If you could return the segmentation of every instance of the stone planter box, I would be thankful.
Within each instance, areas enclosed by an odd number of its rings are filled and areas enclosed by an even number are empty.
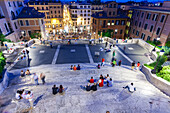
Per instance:
[[[145,75],[148,81],[163,92],[164,93],[169,96],[170,96],[170,82],[167,81],[161,78],[156,76],[156,74],[152,74],[151,71],[152,70],[146,67],[147,66],[142,65],[142,71]]]

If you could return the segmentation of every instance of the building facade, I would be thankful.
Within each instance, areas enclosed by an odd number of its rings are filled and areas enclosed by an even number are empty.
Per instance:
[[[19,40],[21,36],[20,29],[20,28],[17,21],[17,17],[18,15],[21,11],[24,6],[23,0],[0,0],[0,13],[1,11],[0,25],[1,33],[7,37],[5,38],[12,40],[10,41],[15,41],[15,42]]]
[[[44,17],[46,16],[42,13],[37,12],[33,7],[24,7],[21,12],[18,16],[17,19],[18,17],[18,23],[20,27],[22,37],[25,39],[29,40],[29,38],[33,35],[31,34],[37,33],[35,34],[40,36],[35,36],[35,38],[41,38],[45,39],[46,38],[45,33],[45,28]]]
[[[95,13],[103,11],[103,4],[92,4],[92,9],[91,7],[92,14],[96,14]]]
[[[60,32],[63,32],[64,28],[63,21],[63,4],[62,6],[61,2],[57,2],[53,1],[54,2],[44,1],[39,1],[31,0],[28,2],[28,6],[31,7],[33,7],[40,12],[45,14],[45,20],[44,18],[45,23],[46,35],[49,35],[49,33],[52,34],[50,33],[56,34]]]
[[[73,32],[78,33],[86,32],[90,32],[91,15],[91,4],[87,3],[77,3],[73,2],[75,3],[70,4],[70,12],[72,16],[73,26]]]
[[[166,4],[161,7],[150,7],[146,6],[134,7],[130,8],[133,10],[133,14],[131,22],[130,32],[129,36],[132,38],[140,38],[146,41],[149,40],[153,41],[155,39],[160,39],[161,42],[163,46],[165,45],[166,41],[169,41],[170,39],[170,6],[168,5],[169,6],[165,5],[168,4],[165,2],[163,3]]]
[[[117,14],[117,12],[118,4],[115,2],[108,2],[104,4],[103,11],[101,12],[96,13],[92,15],[91,29],[92,33],[92,38],[96,38],[96,39],[100,37],[100,36],[104,36],[104,33],[109,32],[110,32],[110,38],[114,38],[121,39],[125,38],[126,32],[127,32],[126,29],[126,25],[128,21],[128,17],[123,15]]]

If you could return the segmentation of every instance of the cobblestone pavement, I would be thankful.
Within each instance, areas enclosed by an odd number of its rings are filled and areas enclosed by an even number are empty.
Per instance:
[[[122,52],[130,58],[137,63],[137,62],[141,62],[139,63],[144,64],[150,62],[149,58],[145,55],[150,53],[148,52],[150,51],[148,51],[142,47],[136,44],[128,44],[124,43],[126,44],[119,44],[118,46],[121,51],[122,49]],[[123,49],[125,45],[126,48],[124,52],[124,49]]]
[[[27,100],[23,99],[19,101],[14,101],[16,89],[24,89],[33,91],[34,95],[34,102],[37,98],[42,97],[38,102],[35,107],[32,111],[34,113],[104,113],[108,110],[112,113],[169,113],[170,109],[170,98],[161,92],[147,81],[144,74],[138,71],[133,71],[127,66],[123,66],[119,67],[117,66],[113,68],[109,64],[105,66],[100,69],[96,69],[96,64],[86,64],[79,64],[82,66],[82,70],[78,71],[73,71],[69,70],[70,64],[48,65],[43,65],[35,67],[30,67],[31,73],[36,72],[39,74],[42,72],[46,75],[46,84],[42,85],[40,80],[40,85],[35,86],[33,81],[30,80],[32,76],[28,76],[24,78],[17,77],[11,81],[9,86],[0,96],[0,112],[5,113],[11,113],[32,112],[28,110],[29,106],[29,102]],[[100,74],[107,75],[105,74],[110,74],[114,82],[114,86],[109,88],[105,86],[102,88],[98,88],[96,92],[91,91],[89,92],[83,91],[80,87],[80,85],[85,85],[89,82],[86,81],[92,76],[98,80]],[[58,87],[61,83],[67,89],[64,95],[52,95],[52,88],[55,83]],[[137,91],[133,93],[129,93],[126,89],[121,88],[132,82],[133,82],[136,87]],[[20,72],[20,70],[13,70],[11,71],[14,75],[18,75]]]

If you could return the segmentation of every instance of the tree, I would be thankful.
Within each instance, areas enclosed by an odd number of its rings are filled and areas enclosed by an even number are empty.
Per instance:
[[[6,64],[6,60],[5,62],[6,59],[3,54],[4,53],[0,52],[0,76]]]
[[[0,37],[1,45],[3,45],[3,42],[8,41],[6,42],[11,42],[11,40],[9,39],[5,39],[5,34],[4,36],[1,32]]]
[[[103,33],[103,36],[109,37],[113,37],[111,36],[113,31],[114,30],[109,29],[108,28],[107,32]]]
[[[31,39],[41,37],[41,34],[39,33],[31,33],[31,36],[30,34]]]
[[[153,44],[155,44],[155,46],[153,50],[154,52],[156,47],[156,46],[161,44],[162,43],[158,40],[153,40]]]
[[[170,48],[170,41],[167,41],[165,45],[166,46]]]

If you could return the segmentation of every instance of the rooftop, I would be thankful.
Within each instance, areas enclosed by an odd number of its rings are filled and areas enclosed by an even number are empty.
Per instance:
[[[136,6],[135,7],[131,7],[131,9],[142,10],[147,10],[152,11],[163,12],[170,13],[170,8],[160,7],[144,7],[140,6],[142,7],[138,6],[140,7]]]
[[[41,13],[36,10],[32,7],[24,7],[21,12],[18,16],[17,18],[44,18],[45,16],[45,14],[43,13]]]
[[[106,12],[102,11],[103,12],[99,12],[91,15],[93,16],[91,17],[98,18],[128,18],[128,16],[124,15],[119,15],[112,17],[108,17]],[[99,15],[100,15],[100,16],[99,17]],[[101,15],[102,15],[102,16],[101,17]]]

